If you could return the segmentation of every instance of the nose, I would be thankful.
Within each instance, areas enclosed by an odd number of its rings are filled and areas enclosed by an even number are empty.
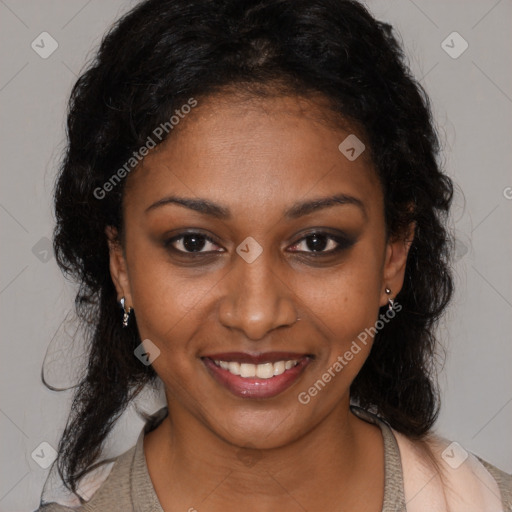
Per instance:
[[[220,322],[226,327],[243,332],[246,337],[254,341],[261,340],[270,332],[280,327],[293,325],[299,316],[295,305],[295,296],[291,288],[268,259],[264,253],[254,261],[248,264],[241,257],[235,262],[236,267],[226,276],[227,282],[226,294],[222,297],[218,310]]]

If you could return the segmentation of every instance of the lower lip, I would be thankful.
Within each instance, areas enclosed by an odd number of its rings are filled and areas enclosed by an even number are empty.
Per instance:
[[[305,357],[300,360],[298,364],[280,375],[275,376],[268,379],[255,378],[245,378],[235,375],[228,371],[216,365],[211,359],[207,358],[201,359],[213,377],[233,394],[243,398],[270,398],[276,396],[284,391],[297,381],[300,376],[311,360],[309,357]]]

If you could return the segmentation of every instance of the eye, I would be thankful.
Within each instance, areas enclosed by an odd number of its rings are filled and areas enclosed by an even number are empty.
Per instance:
[[[204,234],[189,232],[187,233],[182,233],[166,241],[165,246],[177,252],[186,254],[201,253],[222,252],[225,250],[216,251],[212,247],[219,247],[212,238]]]
[[[354,241],[341,236],[331,234],[322,232],[314,232],[304,237],[289,248],[296,252],[302,252],[321,255],[324,254],[331,254],[347,248],[353,245]]]
[[[332,254],[347,248],[353,245],[354,241],[344,236],[330,234],[325,232],[313,232],[304,237],[292,245],[289,249],[293,252],[304,253],[314,255],[325,255]],[[175,236],[164,242],[165,247],[177,253],[189,255],[198,254],[207,254],[225,252],[225,250],[221,247],[208,235],[197,232],[186,232]]]

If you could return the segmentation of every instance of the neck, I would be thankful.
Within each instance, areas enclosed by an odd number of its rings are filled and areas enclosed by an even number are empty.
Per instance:
[[[343,505],[351,503],[356,495],[360,497],[366,485],[384,482],[374,455],[383,451],[380,429],[361,420],[350,413],[348,396],[320,423],[307,433],[280,447],[262,450],[241,448],[222,439],[205,424],[174,403],[169,408],[169,416],[152,432],[145,436],[144,446],[148,467],[155,489],[164,509],[172,510],[180,500],[187,511],[192,505],[199,509],[202,502],[208,501],[208,510],[234,510],[242,508],[246,510],[274,510],[280,505],[289,508],[292,501],[298,510],[310,503],[317,510],[323,495],[326,502],[343,497]],[[319,493],[319,486],[326,486],[325,493]],[[358,510],[363,510],[358,502],[354,501]],[[379,505],[383,502],[379,492]]]

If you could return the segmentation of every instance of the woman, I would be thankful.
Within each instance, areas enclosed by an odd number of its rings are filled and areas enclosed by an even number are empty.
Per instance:
[[[360,512],[510,510],[511,476],[431,433],[439,408],[434,375],[435,327],[452,294],[446,220],[452,197],[452,183],[436,163],[439,149],[426,95],[412,78],[390,27],[373,19],[360,3],[343,0],[218,0],[151,0],[141,3],[119,21],[103,41],[97,57],[72,90],[68,120],[69,143],[57,185],[55,248],[60,266],[80,283],[76,304],[91,333],[88,372],[77,389],[71,415],[59,447],[58,469],[76,499],[67,504],[42,503],[40,510],[204,511],[348,510]],[[102,475],[90,472],[115,421],[144,387],[162,381],[168,406],[148,422],[134,447],[116,459]]]

